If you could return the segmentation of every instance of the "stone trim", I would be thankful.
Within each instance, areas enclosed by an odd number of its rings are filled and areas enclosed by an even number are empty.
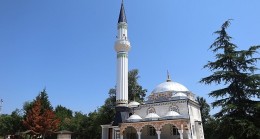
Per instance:
[[[117,58],[123,57],[128,58],[128,54],[126,53],[118,53],[117,56]]]

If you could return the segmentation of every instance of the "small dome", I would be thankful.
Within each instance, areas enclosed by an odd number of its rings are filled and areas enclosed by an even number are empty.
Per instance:
[[[180,114],[174,111],[170,111],[164,116],[167,117],[180,116]]]
[[[169,91],[184,92],[189,91],[186,87],[181,84],[177,83],[178,82],[167,81],[165,82],[164,82],[156,86],[154,90],[151,92],[154,93],[169,92]]]
[[[171,97],[187,97],[187,95],[186,94],[181,92],[178,92]]]
[[[161,117],[159,116],[155,113],[150,113],[144,118],[147,120],[157,120]]]
[[[135,101],[133,101],[129,103],[128,106],[128,107],[132,108],[137,107],[141,104]]]
[[[182,118],[184,117],[175,111],[170,111],[161,119],[175,119]]]
[[[142,120],[142,119],[139,115],[135,114],[131,115],[127,120],[127,121],[132,122],[137,122]]]

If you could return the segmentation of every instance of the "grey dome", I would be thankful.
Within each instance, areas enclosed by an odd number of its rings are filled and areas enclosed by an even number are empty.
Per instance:
[[[132,122],[137,122],[142,120],[142,119],[139,115],[135,114],[131,115],[127,120],[127,121]]]
[[[189,91],[186,87],[179,83],[170,81],[165,81],[167,82],[164,82],[156,86],[154,90],[153,89],[152,93],[159,93],[172,91],[181,92],[185,92]]]

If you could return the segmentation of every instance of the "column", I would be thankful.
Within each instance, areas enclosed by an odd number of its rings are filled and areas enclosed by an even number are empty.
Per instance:
[[[161,131],[156,131],[158,138],[159,139],[160,139],[160,137]]]
[[[179,130],[178,131],[180,135],[180,139],[183,139],[183,123],[181,126],[181,129]]]
[[[108,137],[108,133],[109,129],[108,131],[109,128],[105,125],[101,125],[102,129],[102,139],[107,139]]]
[[[178,130],[178,131],[180,135],[180,139],[183,139],[183,134],[182,130]]]
[[[190,130],[187,130],[186,133],[188,137],[188,139],[191,139],[191,135]]]
[[[141,132],[137,132],[138,136],[138,139],[141,139]]]

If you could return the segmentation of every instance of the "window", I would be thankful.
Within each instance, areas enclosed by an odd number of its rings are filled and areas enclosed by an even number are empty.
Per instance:
[[[149,136],[156,136],[156,131],[154,127],[152,126],[147,126],[148,137]]]
[[[175,126],[171,126],[171,135],[180,135],[177,128]]]

